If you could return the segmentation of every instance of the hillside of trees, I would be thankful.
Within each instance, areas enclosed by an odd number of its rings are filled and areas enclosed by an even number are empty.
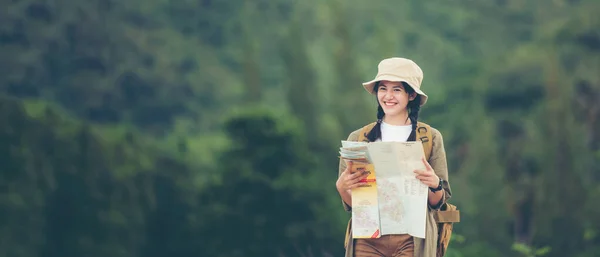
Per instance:
[[[390,1],[325,0],[321,1],[228,1],[92,0],[88,1],[0,0],[0,257],[50,257],[109,256],[120,257],[207,256],[216,257],[259,256],[342,256],[345,228],[350,214],[344,212],[336,188],[339,143],[352,131],[376,119],[376,100],[360,86],[375,75],[379,60],[393,56],[407,57],[418,63],[425,73],[422,89],[430,96],[418,117],[443,133],[453,194],[452,201],[461,211],[461,222],[456,224],[448,257],[560,256],[593,257],[600,253],[600,114],[600,0]]]

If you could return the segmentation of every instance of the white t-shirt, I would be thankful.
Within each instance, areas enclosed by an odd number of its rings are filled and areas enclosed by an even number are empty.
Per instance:
[[[393,141],[406,142],[412,131],[412,125],[393,125],[386,123],[382,121],[381,128],[381,139],[376,140],[379,141],[388,142]]]

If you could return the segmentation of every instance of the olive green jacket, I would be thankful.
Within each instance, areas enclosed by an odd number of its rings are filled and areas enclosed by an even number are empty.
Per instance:
[[[431,127],[432,137],[432,151],[428,161],[434,170],[435,174],[444,180],[443,187],[444,193],[441,202],[438,206],[440,206],[450,199],[451,195],[451,191],[449,183],[446,155],[442,135],[437,129]],[[433,214],[434,207],[428,204],[428,208],[426,222],[426,239],[414,238],[414,257],[435,257],[436,253],[438,233],[438,227]],[[354,241],[352,238],[351,226],[349,226],[346,235],[346,240],[345,244],[346,252],[345,257],[354,257]],[[358,141],[360,129],[351,132],[347,139],[349,141]],[[346,165],[344,161],[340,159],[338,176],[346,169]],[[351,207],[342,200],[343,207],[347,212],[351,212]]]

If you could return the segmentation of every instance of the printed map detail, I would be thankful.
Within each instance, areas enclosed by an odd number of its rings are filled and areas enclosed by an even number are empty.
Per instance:
[[[381,230],[381,235],[394,234],[403,234],[407,233],[413,236],[423,238],[425,232],[427,187],[415,178],[397,176],[399,177],[380,179],[378,184],[379,206]]]
[[[379,202],[380,220],[381,218],[382,227],[387,227],[387,224],[392,223],[396,224],[403,227],[402,223],[404,219],[404,209],[403,204],[401,200],[398,196],[402,194],[400,190],[403,190],[398,183],[393,183],[390,179],[379,180],[378,186],[381,190],[378,190]],[[386,233],[383,229],[381,233]]]
[[[376,177],[373,164],[357,163],[353,163],[353,172],[366,172],[370,174],[366,177],[367,185],[363,187],[356,188],[352,190],[352,226],[353,238],[378,238],[381,236],[380,229],[380,219],[379,215]]]
[[[352,222],[353,234],[353,238],[375,238],[380,237],[379,229],[380,225],[379,219],[379,215],[377,207],[373,208],[373,206],[357,206],[353,208],[353,217]]]
[[[427,201],[428,191],[427,186],[422,183],[415,177],[414,169],[425,169],[421,159],[424,155],[421,142],[374,142],[367,145],[376,173],[378,210],[380,219],[381,235],[392,234],[409,234],[415,237],[425,238],[425,233],[427,209]]]

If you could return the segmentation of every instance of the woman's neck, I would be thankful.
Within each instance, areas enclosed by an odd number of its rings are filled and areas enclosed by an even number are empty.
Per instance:
[[[411,124],[411,120],[408,117],[408,113],[403,113],[393,116],[385,115],[383,119],[383,121],[387,123],[387,124],[400,126],[401,125],[409,125]]]

